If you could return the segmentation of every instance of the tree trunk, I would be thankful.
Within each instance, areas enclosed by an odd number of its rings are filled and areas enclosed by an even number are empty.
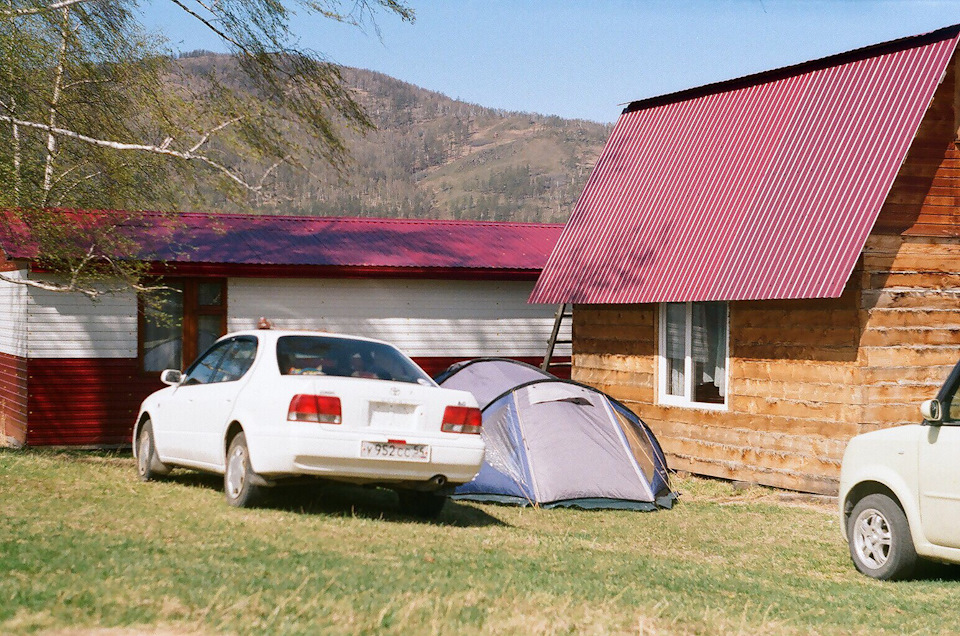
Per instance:
[[[57,138],[53,131],[57,124],[57,108],[59,104],[66,60],[66,52],[69,29],[69,11],[68,7],[62,7],[62,23],[60,29],[61,38],[54,78],[48,121],[47,150],[45,165],[43,186],[44,200],[44,205],[48,205],[53,184],[54,163],[57,152]]]
[[[21,184],[21,146],[19,125],[15,122],[11,122],[12,140],[13,187],[13,205],[18,208],[20,204]],[[15,95],[11,91],[9,102],[10,116],[17,117],[17,104]],[[8,64],[8,81],[12,91],[15,82],[13,64]],[[13,60],[13,53],[14,45],[11,40],[10,47],[10,59]],[[13,0],[8,0],[11,13],[13,10]]]

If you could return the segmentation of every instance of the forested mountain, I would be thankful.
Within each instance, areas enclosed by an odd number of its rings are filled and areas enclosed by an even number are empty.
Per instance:
[[[342,71],[378,129],[363,136],[349,132],[346,136],[352,160],[343,176],[319,160],[303,159],[307,172],[281,168],[270,175],[260,199],[244,207],[210,191],[183,201],[180,208],[198,208],[197,200],[208,210],[337,216],[369,216],[563,222],[568,217],[611,129],[609,125],[542,115],[501,111],[463,102],[374,72],[347,68]],[[229,69],[231,58],[202,52],[189,54],[180,60],[185,72],[177,81],[190,81],[190,73],[203,73],[212,66]]]

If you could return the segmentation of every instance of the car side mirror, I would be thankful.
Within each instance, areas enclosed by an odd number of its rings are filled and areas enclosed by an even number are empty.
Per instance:
[[[940,401],[936,399],[931,399],[923,402],[920,407],[920,409],[923,419],[931,424],[938,424],[942,423],[942,410]]]
[[[161,382],[170,386],[174,386],[180,383],[182,379],[182,375],[181,371],[174,369],[167,369],[162,372],[160,376]]]

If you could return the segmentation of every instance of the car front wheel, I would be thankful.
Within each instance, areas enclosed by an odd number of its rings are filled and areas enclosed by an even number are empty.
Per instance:
[[[856,504],[848,520],[848,541],[852,560],[859,571],[867,576],[884,580],[893,580],[906,578],[912,574],[918,560],[905,514],[896,501],[886,495],[877,493],[865,497]]]
[[[142,425],[137,438],[137,468],[138,476],[141,481],[150,481],[170,473],[170,468],[161,462],[157,455],[152,430],[152,422],[148,418]]]
[[[239,432],[232,440],[227,453],[224,477],[224,487],[226,499],[229,504],[236,507],[250,507],[256,504],[262,495],[261,488],[253,483],[254,474],[250,464],[249,453],[244,434]]]

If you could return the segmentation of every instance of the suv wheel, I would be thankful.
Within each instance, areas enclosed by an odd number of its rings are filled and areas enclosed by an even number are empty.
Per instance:
[[[902,579],[911,575],[918,560],[905,514],[897,503],[887,495],[877,493],[865,497],[856,504],[849,518],[847,530],[850,553],[854,564],[861,573],[874,578],[886,580]]]

